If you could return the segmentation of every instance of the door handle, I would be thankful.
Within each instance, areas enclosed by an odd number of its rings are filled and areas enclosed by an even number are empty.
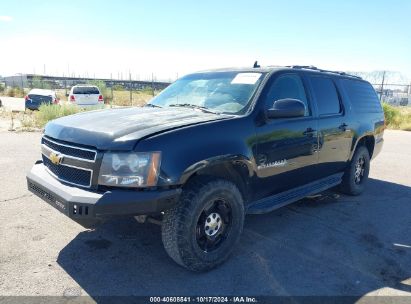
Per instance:
[[[315,130],[310,127],[306,129],[307,130],[303,132],[303,135],[310,136],[312,136],[314,132],[315,134],[316,130]]]
[[[342,131],[346,131],[346,130],[348,126],[346,123],[342,123],[339,127],[339,129],[344,130]]]

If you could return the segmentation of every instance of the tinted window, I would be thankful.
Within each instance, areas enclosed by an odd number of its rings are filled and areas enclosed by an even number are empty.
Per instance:
[[[32,94],[29,94],[28,96],[30,100],[34,101],[32,102],[47,103],[51,103],[52,101],[52,96],[48,96]]]
[[[351,102],[353,109],[357,112],[382,112],[381,104],[375,91],[373,87],[369,83],[361,81],[355,80],[348,80],[348,79],[341,82]]]
[[[274,102],[281,99],[291,98],[292,99],[297,99],[303,102],[306,106],[306,111],[305,116],[309,116],[310,114],[304,86],[301,79],[299,75],[293,74],[287,74],[278,77],[271,86],[267,94],[266,99],[266,107],[271,108]]]
[[[319,115],[324,115],[337,114],[341,112],[340,102],[336,88],[333,81],[329,78],[321,77],[311,77],[311,83],[313,88],[317,103]]]
[[[100,94],[100,93],[97,87],[74,87],[73,90],[73,94]]]

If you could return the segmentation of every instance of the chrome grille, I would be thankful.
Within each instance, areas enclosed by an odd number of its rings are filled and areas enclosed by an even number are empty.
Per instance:
[[[42,152],[43,164],[51,175],[62,182],[77,186],[90,188],[92,185],[93,174],[95,169],[95,163],[97,156],[97,151],[82,147],[58,142],[58,141],[43,137],[42,140]],[[56,156],[58,160],[56,163]]]
[[[48,147],[57,152],[59,152],[65,155],[88,160],[95,161],[97,152],[94,150],[89,149],[81,147],[74,146],[63,143],[44,137],[42,139],[42,144],[46,145]]]
[[[51,162],[44,154],[43,156],[43,162],[44,164],[54,176],[64,182],[80,185],[86,187],[90,187],[91,185],[90,183],[91,179],[92,171],[84,170],[63,165],[56,165]]]

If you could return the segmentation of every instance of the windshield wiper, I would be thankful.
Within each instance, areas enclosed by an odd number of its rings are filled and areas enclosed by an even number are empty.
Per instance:
[[[184,103],[186,104],[170,104],[169,107],[184,107],[189,108],[202,110],[203,112],[215,114],[219,115],[221,113],[213,111],[210,109],[206,107],[192,104]]]
[[[161,106],[149,103],[144,106],[148,107],[152,107],[159,108],[163,108]]]

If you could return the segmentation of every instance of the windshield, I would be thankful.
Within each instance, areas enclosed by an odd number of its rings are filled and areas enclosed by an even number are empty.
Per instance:
[[[199,107],[217,112],[234,114],[239,112],[245,108],[262,79],[262,73],[246,72],[211,72],[209,73],[201,73],[188,75],[178,80],[172,84],[150,102],[149,105],[163,107],[176,106]]]

